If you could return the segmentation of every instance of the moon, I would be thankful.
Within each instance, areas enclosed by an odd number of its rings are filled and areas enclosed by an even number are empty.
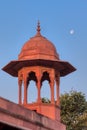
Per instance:
[[[75,33],[74,29],[71,29],[70,32],[71,36],[72,35]]]

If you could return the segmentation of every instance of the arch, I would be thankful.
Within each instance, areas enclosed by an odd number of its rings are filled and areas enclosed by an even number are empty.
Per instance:
[[[41,98],[45,98],[50,100],[51,102],[51,92],[49,83],[46,79],[45,81],[43,81],[41,89]]]
[[[27,80],[27,85],[30,83],[28,82],[32,80],[36,82],[37,82],[37,78],[35,72],[31,71],[32,72],[29,72]]]
[[[30,81],[27,89],[28,97],[28,103],[33,103],[37,101],[37,89],[35,81],[31,80]]]
[[[49,74],[46,70],[45,72],[43,72],[41,80],[41,84],[44,80],[46,80],[50,82],[50,79]]]
[[[28,103],[36,102],[37,96],[37,86],[36,88],[37,79],[36,75],[34,71],[30,71],[32,72],[29,72],[27,80],[27,90],[28,98],[27,96],[28,100]]]
[[[41,98],[46,98],[50,100],[51,100],[51,93],[50,86],[49,82],[50,84],[50,79],[49,74],[46,70],[45,72],[43,72],[41,80],[41,85],[42,83],[41,90]]]

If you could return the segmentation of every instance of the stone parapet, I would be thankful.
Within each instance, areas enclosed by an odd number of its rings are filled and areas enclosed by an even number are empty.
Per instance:
[[[22,130],[66,130],[65,124],[64,126],[62,123],[61,123],[57,121],[53,120],[50,119],[42,115],[37,113],[34,111],[32,111],[23,107],[19,105],[9,101],[0,97],[0,123],[4,123],[10,125],[10,126],[14,126],[21,129]]]

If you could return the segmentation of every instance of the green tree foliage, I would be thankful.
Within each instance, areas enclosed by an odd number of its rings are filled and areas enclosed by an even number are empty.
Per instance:
[[[42,103],[51,103],[51,101],[47,98],[43,97],[42,99]]]
[[[84,120],[87,121],[85,117],[83,116],[85,112],[87,109],[87,103],[85,97],[85,95],[83,93],[75,91],[71,91],[68,93],[64,93],[66,94],[61,95],[60,101],[61,107],[61,121],[67,126],[67,130],[82,130],[81,123],[82,125],[82,121],[84,124],[84,122],[82,119],[82,115],[85,119]]]
[[[87,109],[84,113],[77,118],[77,122],[76,126],[78,129],[76,130],[87,130]]]

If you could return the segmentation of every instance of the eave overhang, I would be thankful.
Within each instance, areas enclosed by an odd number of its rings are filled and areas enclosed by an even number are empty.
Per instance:
[[[65,61],[57,60],[58,61],[53,60],[55,61],[51,60],[46,60],[40,59],[37,59],[33,60],[17,60],[9,62],[6,66],[2,68],[2,70],[15,77],[18,77],[18,71],[24,67],[35,66],[41,66],[53,68],[58,71],[60,72],[60,76],[65,76],[69,74],[70,73],[74,72],[76,69],[76,68],[72,66],[69,62]]]

